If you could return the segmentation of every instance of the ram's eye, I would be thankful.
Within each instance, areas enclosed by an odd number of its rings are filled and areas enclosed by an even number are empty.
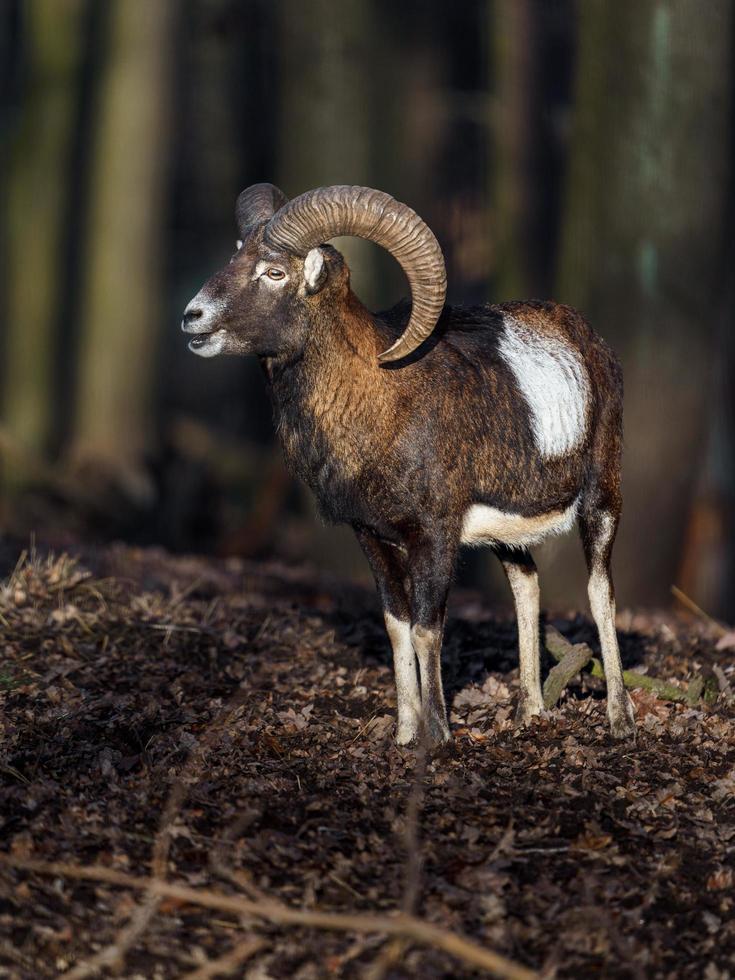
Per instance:
[[[281,270],[277,268],[270,268],[266,270],[266,275],[272,280],[277,281],[285,279],[285,273]]]

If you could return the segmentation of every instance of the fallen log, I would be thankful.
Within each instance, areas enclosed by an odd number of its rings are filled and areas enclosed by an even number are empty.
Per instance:
[[[561,634],[557,634],[557,638],[549,638],[549,631],[554,627],[548,627],[546,643],[548,649],[558,662],[550,671],[543,686],[543,699],[545,708],[550,709],[556,705],[569,682],[586,667],[592,657],[592,652],[586,644],[570,644]]]
[[[551,708],[557,703],[564,689],[571,680],[575,676],[589,664],[591,674],[603,680],[605,676],[602,664],[593,654],[589,646],[585,643],[571,644],[557,629],[547,625],[545,633],[545,645],[552,657],[558,662],[550,672],[544,685],[543,693],[545,708]],[[704,679],[700,676],[693,677],[686,690],[666,681],[626,669],[623,673],[623,679],[626,687],[649,690],[661,699],[693,705],[703,695],[708,698]]]

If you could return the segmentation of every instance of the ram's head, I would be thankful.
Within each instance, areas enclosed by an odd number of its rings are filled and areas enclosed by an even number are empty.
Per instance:
[[[241,193],[235,206],[239,237],[237,251],[228,265],[209,279],[186,308],[181,329],[192,336],[189,349],[207,358],[222,353],[251,354],[270,356],[296,353],[304,345],[310,320],[324,301],[345,293],[348,273],[341,255],[324,243],[335,236],[354,235],[382,245],[399,261],[410,283],[413,303],[411,317],[401,337],[378,358],[382,363],[398,360],[413,352],[432,331],[442,310],[446,291],[445,269],[441,251],[432,232],[411,208],[374,189],[352,186],[336,186],[312,190],[290,201],[273,184],[255,184]]]

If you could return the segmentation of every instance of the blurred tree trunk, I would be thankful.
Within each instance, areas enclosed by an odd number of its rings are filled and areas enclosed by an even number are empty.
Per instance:
[[[716,324],[723,301],[726,270],[723,263],[727,190],[728,145],[722,134],[730,132],[730,89],[724,80],[731,78],[732,6],[729,0],[711,0],[705,10],[694,0],[627,0],[613,5],[604,0],[587,0],[579,6],[580,30],[575,114],[557,298],[579,307],[622,356],[626,380],[626,444],[624,468],[624,517],[616,556],[617,578],[626,603],[665,602],[679,564],[688,513],[704,451]]]
[[[291,197],[316,187],[337,184],[370,185],[373,171],[371,153],[374,138],[372,100],[374,78],[376,35],[372,0],[343,0],[338,4],[327,0],[279,0],[276,11],[278,56],[277,73],[280,94],[274,109],[278,114],[277,154],[278,172],[276,183]],[[349,574],[362,567],[363,559],[351,533],[345,528],[325,528],[317,518],[313,496],[299,483],[304,509],[310,516],[308,552],[325,556],[327,561]],[[369,306],[373,307],[380,292],[376,276],[378,246],[357,238],[341,238],[334,241],[350,267],[353,290]]]
[[[713,379],[708,391],[709,419],[705,458],[697,477],[696,493],[692,502],[677,581],[680,588],[711,614],[731,622],[735,619],[735,590],[732,583],[735,570],[735,402],[731,396],[735,379],[735,338],[733,334],[733,314],[735,310],[735,283],[730,279],[727,308],[719,319],[717,345],[718,356]],[[735,252],[731,243],[729,265],[732,269]]]
[[[371,156],[374,139],[372,101],[375,79],[375,49],[379,42],[374,22],[374,6],[371,0],[343,0],[338,4],[325,0],[281,0],[277,7],[279,101],[278,182],[290,197],[315,187],[336,184],[369,184],[373,170]],[[374,245],[351,237],[336,242],[351,268],[355,290],[368,305],[373,304],[376,293]]]
[[[8,487],[24,481],[22,454],[39,457],[47,450],[54,416],[57,389],[54,376],[61,283],[66,270],[64,252],[68,183],[76,117],[83,30],[84,0],[30,0],[24,7],[27,43],[26,80],[17,132],[13,140],[5,193],[5,233],[9,244],[7,266],[7,306],[3,317],[6,334],[3,369],[4,396],[2,416],[7,438],[19,452],[4,459],[3,478]]]
[[[436,234],[443,247],[449,272],[452,264],[452,241],[449,232],[457,227],[455,202],[443,182],[447,169],[441,165],[445,143],[450,139],[449,124],[453,109],[448,66],[452,45],[443,26],[441,6],[436,0],[421,0],[419,17],[416,1],[398,4],[383,0],[378,6],[377,21],[380,33],[372,53],[371,67],[373,97],[377,107],[372,138],[375,149],[371,162],[374,184],[415,208]],[[372,254],[376,279],[377,307],[385,309],[407,294],[406,281],[399,267],[383,250],[374,248]],[[458,280],[450,275],[450,286]]]
[[[153,441],[152,403],[158,341],[161,332],[163,259],[165,246],[165,179],[171,107],[172,57],[174,42],[174,0],[115,0],[109,4],[108,45],[98,105],[91,188],[91,196],[73,450],[74,460],[100,470],[134,498],[148,492],[141,460]]]
[[[496,244],[495,279],[495,295],[500,300],[516,299],[530,295],[531,257],[530,225],[534,191],[531,164],[533,136],[532,129],[534,22],[530,0],[494,0],[491,5],[489,22],[491,26],[495,72],[494,107],[492,133],[494,148],[493,186],[491,190],[494,219],[493,233]]]

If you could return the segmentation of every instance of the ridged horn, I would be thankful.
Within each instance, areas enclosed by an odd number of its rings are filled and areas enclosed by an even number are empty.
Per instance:
[[[251,227],[271,219],[275,213],[287,203],[288,199],[282,191],[274,185],[269,183],[260,183],[249,186],[239,194],[236,204],[236,221],[239,234],[244,238]]]
[[[432,332],[443,308],[446,291],[446,270],[441,249],[434,235],[421,218],[409,207],[381,191],[361,186],[339,185],[312,190],[296,197],[282,207],[266,226],[264,240],[273,247],[287,249],[304,258],[311,248],[338,236],[357,236],[382,245],[400,264],[409,282],[412,296],[412,309],[409,321],[403,333],[391,347],[379,355],[379,362],[386,363],[404,358],[417,348]]]

